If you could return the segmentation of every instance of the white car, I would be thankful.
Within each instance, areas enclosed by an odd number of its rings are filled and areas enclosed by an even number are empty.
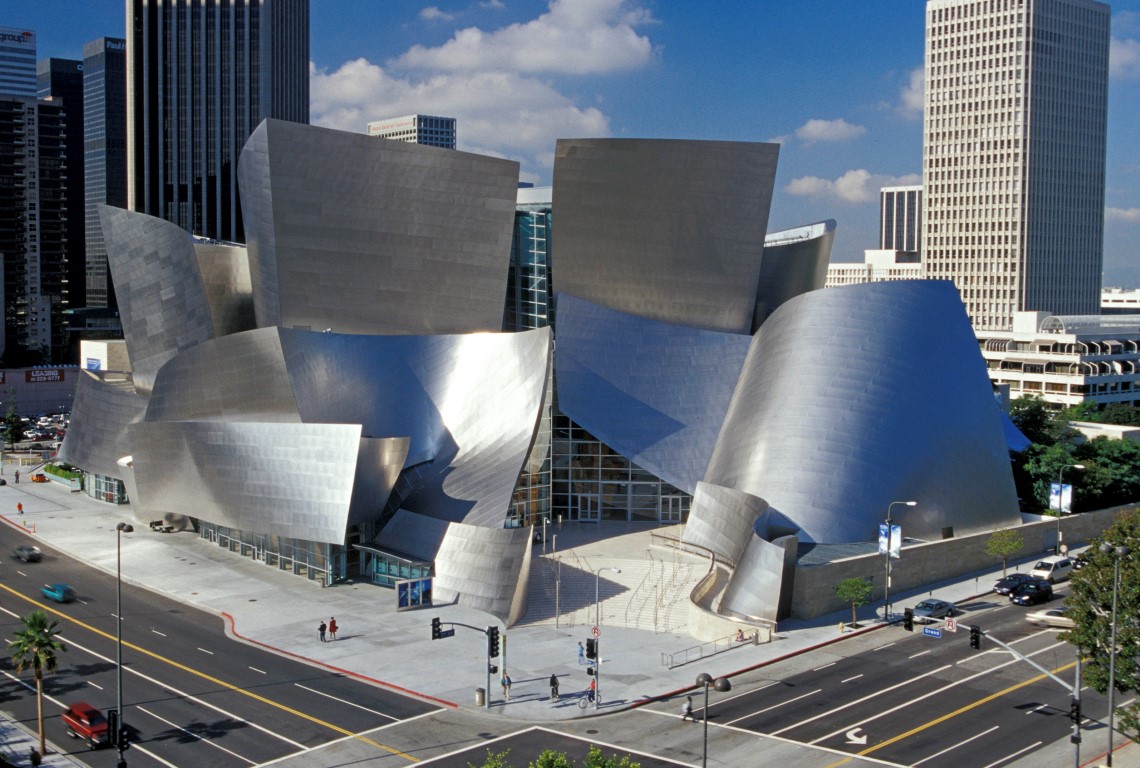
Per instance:
[[[1063,609],[1048,609],[1029,613],[1025,615],[1026,620],[1036,625],[1041,626],[1068,629],[1075,628],[1075,622],[1067,615]]]

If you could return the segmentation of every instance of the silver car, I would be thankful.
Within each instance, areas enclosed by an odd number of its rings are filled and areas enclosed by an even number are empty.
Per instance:
[[[42,552],[38,547],[28,544],[20,544],[13,551],[13,555],[24,562],[39,562],[42,558]]]
[[[1075,623],[1066,613],[1063,609],[1049,609],[1032,612],[1025,615],[1026,620],[1035,625],[1049,627],[1068,629],[1075,628]]]
[[[916,621],[927,622],[936,619],[946,618],[954,615],[954,608],[953,604],[944,600],[936,599],[931,598],[924,600],[917,604],[913,610],[913,616]]]

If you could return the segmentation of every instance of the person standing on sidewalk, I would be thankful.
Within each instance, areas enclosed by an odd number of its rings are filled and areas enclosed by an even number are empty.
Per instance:
[[[18,502],[17,506],[18,514],[22,516],[24,513],[22,502]]]
[[[510,690],[512,681],[506,671],[504,670],[501,680],[501,685],[504,697],[504,699],[509,701],[510,697]]]
[[[331,617],[328,624],[328,629],[329,635],[332,641],[335,641],[338,628],[335,617]]]
[[[580,640],[578,643],[578,664],[581,665],[586,663],[585,652],[584,646]]]
[[[322,620],[319,625],[318,630],[319,634],[319,638],[321,642],[326,642],[326,633],[327,627],[326,623]]]

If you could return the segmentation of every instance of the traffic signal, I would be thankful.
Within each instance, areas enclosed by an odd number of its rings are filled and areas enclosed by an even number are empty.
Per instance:
[[[489,658],[494,658],[498,657],[500,652],[499,639],[499,630],[497,626],[493,626],[487,628],[488,648],[488,654]]]
[[[1081,709],[1080,700],[1076,698],[1071,698],[1070,709],[1070,719],[1075,723],[1081,721]]]
[[[970,647],[973,649],[980,649],[981,643],[982,632],[980,627],[976,625],[970,625]]]
[[[431,639],[434,640],[441,639],[441,634],[442,630],[441,625],[441,621],[438,617],[432,618],[431,633]]]
[[[595,669],[593,666],[589,666],[586,671],[588,676],[593,676],[595,673]]]
[[[489,674],[497,674],[498,670],[498,666],[493,664],[488,664],[488,670]]]
[[[903,626],[906,631],[914,631],[914,614],[912,608],[905,608],[904,613]]]
[[[129,749],[130,745],[130,735],[128,726],[122,723],[119,728],[119,733],[117,747],[120,751],[125,751]]]
[[[111,747],[117,747],[119,732],[119,715],[118,710],[112,709],[107,714],[109,741]]]
[[[586,641],[586,650],[585,654],[587,658],[592,660],[597,659],[597,640],[589,637]]]

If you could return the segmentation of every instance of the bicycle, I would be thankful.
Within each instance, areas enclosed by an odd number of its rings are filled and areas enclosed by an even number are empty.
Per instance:
[[[599,705],[601,704],[601,697],[592,691],[588,691],[585,695],[579,698],[578,705],[580,709],[586,709],[588,705],[596,700]]]

